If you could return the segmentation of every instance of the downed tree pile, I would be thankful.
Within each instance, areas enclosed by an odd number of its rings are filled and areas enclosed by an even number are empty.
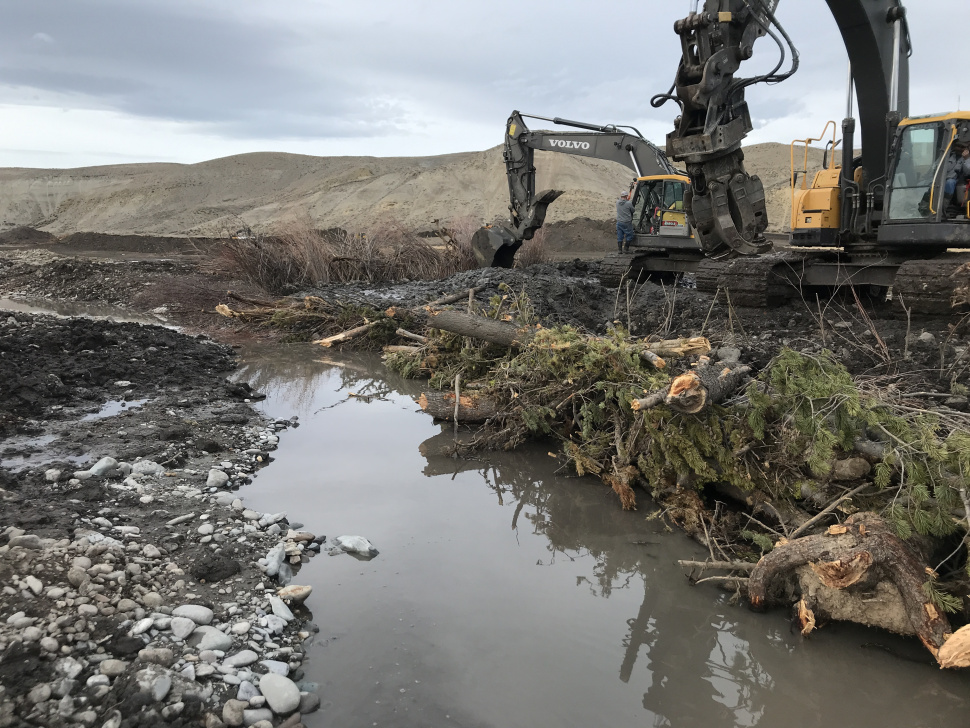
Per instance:
[[[970,415],[928,409],[917,396],[905,396],[899,381],[855,380],[830,353],[813,356],[784,348],[760,374],[738,364],[715,363],[705,356],[710,346],[703,340],[637,341],[618,328],[606,337],[590,336],[568,326],[545,329],[533,318],[527,299],[508,292],[479,314],[429,313],[422,340],[389,350],[386,364],[404,375],[429,377],[431,386],[419,403],[436,417],[482,426],[464,447],[513,448],[531,437],[556,437],[565,459],[578,474],[595,474],[615,491],[624,509],[636,508],[636,485],[644,486],[663,508],[663,514],[705,543],[730,576],[714,578],[745,587],[754,606],[796,603],[805,634],[821,619],[848,619],[917,635],[943,666],[970,666],[970,648],[962,649],[963,631],[954,638],[945,613],[962,612],[968,588],[966,548],[970,507]],[[754,572],[748,565],[763,555]]]

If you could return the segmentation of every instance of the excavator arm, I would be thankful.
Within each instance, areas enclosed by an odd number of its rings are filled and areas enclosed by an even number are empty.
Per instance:
[[[703,9],[675,22],[674,29],[681,39],[682,55],[671,90],[652,99],[655,107],[673,98],[682,109],[667,140],[667,156],[686,163],[692,191],[684,203],[704,253],[716,259],[758,254],[770,248],[762,236],[768,222],[762,181],[744,171],[741,141],[753,127],[743,93],[748,86],[761,82],[776,83],[792,75],[798,67],[798,52],[774,15],[779,0],[704,0]],[[864,169],[871,181],[885,176],[888,140],[892,121],[889,112],[906,114],[908,70],[900,32],[905,16],[899,0],[826,0],[843,36],[859,91]],[[751,78],[736,77],[742,62],[753,55],[755,41],[768,34],[777,45],[781,56],[772,72]],[[846,136],[848,153],[852,154],[852,139]]]
[[[493,226],[479,230],[473,238],[472,244],[481,264],[510,268],[516,250],[543,225],[548,205],[561,195],[562,191],[546,190],[536,193],[534,155],[536,149],[617,162],[630,168],[639,177],[650,175],[679,174],[666,157],[663,151],[645,139],[633,127],[629,133],[613,125],[600,126],[558,118],[536,117],[513,111],[507,122],[504,147],[504,154],[510,197],[510,227]],[[532,131],[526,125],[522,117],[540,119],[560,125],[585,130],[576,132]]]

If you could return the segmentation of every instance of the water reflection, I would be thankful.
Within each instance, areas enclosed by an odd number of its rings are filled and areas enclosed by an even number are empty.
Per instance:
[[[635,527],[621,510],[603,503],[603,487],[593,478],[583,478],[582,489],[554,487],[534,478],[534,454],[506,456],[501,466],[447,457],[454,437],[449,427],[419,446],[428,463],[423,472],[429,476],[478,470],[484,483],[495,493],[498,505],[512,504],[511,529],[521,529],[523,516],[530,533],[546,537],[550,564],[562,557],[574,563],[592,558],[592,567],[588,575],[576,576],[576,584],[605,599],[619,589],[643,594],[637,615],[628,619],[618,676],[623,683],[630,683],[638,660],[649,684],[641,705],[653,715],[653,726],[758,725],[764,713],[765,694],[775,686],[768,671],[752,656],[751,645],[736,633],[738,625],[719,614],[714,621],[692,621],[693,611],[706,612],[707,600],[700,594],[704,608],[697,611],[678,601],[680,590],[667,589],[657,578],[657,548],[665,534]],[[640,507],[646,511],[652,507],[646,498]]]
[[[342,531],[348,523],[377,542],[382,556],[365,566],[340,559],[315,559],[305,566],[300,579],[317,579],[310,606],[324,630],[325,652],[307,667],[309,676],[325,685],[327,711],[306,718],[307,725],[475,725],[748,726],[907,725],[959,724],[968,705],[966,678],[858,647],[874,640],[903,652],[910,643],[853,627],[830,627],[804,643],[790,631],[784,614],[756,615],[730,603],[730,594],[689,585],[674,560],[702,556],[695,544],[646,516],[653,510],[645,496],[637,513],[622,512],[611,491],[594,479],[567,477],[547,444],[468,460],[451,457],[452,427],[434,426],[412,401],[422,385],[384,375],[376,357],[344,359],[303,348],[244,355],[239,376],[270,396],[265,405],[274,416],[299,412],[304,426],[282,437],[280,456],[251,486],[278,508],[313,516],[318,507],[329,526]],[[327,478],[308,477],[305,490],[298,483],[305,471],[319,471],[325,461]],[[332,595],[313,604],[316,594]]]

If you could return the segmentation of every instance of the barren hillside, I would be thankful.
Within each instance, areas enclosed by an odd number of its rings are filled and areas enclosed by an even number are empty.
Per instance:
[[[507,216],[507,190],[500,146],[485,151],[413,158],[319,157],[279,153],[251,153],[189,165],[155,163],[64,169],[0,168],[0,226],[4,229],[24,224],[58,234],[82,231],[129,234],[218,236],[246,225],[266,229],[282,221],[308,215],[318,227],[361,228],[386,215],[414,227],[428,227],[434,219],[448,221],[470,216],[476,222],[490,222]],[[585,217],[597,220],[612,220],[616,195],[633,177],[629,170],[616,164],[551,153],[537,153],[538,189],[554,186],[567,192],[549,209],[548,222]],[[780,231],[788,224],[789,147],[778,144],[762,144],[746,149],[748,169],[761,176],[768,194],[771,229]]]

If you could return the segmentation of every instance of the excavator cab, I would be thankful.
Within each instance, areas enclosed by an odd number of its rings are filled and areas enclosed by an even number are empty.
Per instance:
[[[970,248],[970,201],[963,176],[947,182],[948,173],[964,147],[970,146],[970,112],[964,111],[942,115],[906,118],[900,122],[895,133],[890,154],[884,217],[878,231],[878,241],[888,245],[909,248]]]
[[[689,184],[689,178],[681,175],[657,175],[638,178],[632,199],[634,206],[634,229],[638,236],[692,237],[692,232],[686,216],[684,197]]]
[[[887,220],[929,220],[936,221],[960,218],[967,220],[967,200],[964,179],[959,179],[955,190],[948,191],[946,177],[949,159],[959,157],[958,153],[970,140],[970,111],[938,117],[904,119],[900,124],[894,146],[893,165],[891,172]]]

